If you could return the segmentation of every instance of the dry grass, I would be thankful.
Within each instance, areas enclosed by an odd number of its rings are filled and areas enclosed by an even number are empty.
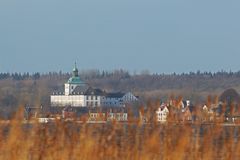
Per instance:
[[[76,160],[81,159],[86,160],[91,159],[108,160],[127,159],[131,160],[135,159],[140,160],[199,160],[213,160],[220,159],[229,160],[240,159],[239,126],[225,127],[219,124],[204,125],[200,124],[172,124],[162,125],[154,123],[150,124],[133,123],[125,124],[114,123],[108,124],[88,124],[86,123],[80,124],[73,122],[62,122],[58,121],[48,124],[38,124],[37,122],[32,124],[22,124],[22,111],[19,111],[15,118],[8,124],[0,126],[0,159],[7,160]]]

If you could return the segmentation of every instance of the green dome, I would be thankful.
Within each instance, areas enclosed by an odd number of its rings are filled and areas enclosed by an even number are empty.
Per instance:
[[[71,77],[68,81],[68,83],[73,84],[86,84],[79,78],[81,77]]]
[[[69,78],[68,83],[70,84],[85,85],[86,83],[81,80],[78,74],[78,70],[75,62],[75,65],[73,69],[72,76],[73,77]]]

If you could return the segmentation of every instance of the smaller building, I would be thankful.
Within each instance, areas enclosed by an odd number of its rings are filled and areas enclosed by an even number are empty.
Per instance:
[[[71,119],[76,118],[76,113],[75,109],[74,109],[71,107],[65,107],[62,111],[62,118],[65,119]]]
[[[106,114],[102,112],[89,112],[89,116],[88,121],[106,121]]]
[[[44,112],[42,104],[40,107],[35,107],[28,105],[26,105],[24,111],[24,116],[26,120],[30,120],[29,119],[42,117],[44,116],[43,113]]]
[[[182,100],[181,102],[181,106],[182,112],[185,112],[186,110],[191,104],[190,100]]]
[[[184,122],[188,121],[192,121],[192,116],[191,107],[189,106],[187,106],[183,109],[182,110],[181,114],[182,116],[181,120]]]
[[[190,100],[182,100],[181,105],[181,114],[180,118],[181,117],[180,121],[186,122],[190,121],[189,122],[196,119],[195,114],[192,113],[196,110],[193,109],[196,108],[192,105]]]
[[[167,116],[168,118],[169,111],[166,104],[162,103],[164,104],[160,104],[162,105],[157,109],[156,114],[156,118],[157,122],[166,122],[167,120]]]
[[[126,109],[124,108],[115,108],[113,109],[109,109],[109,111],[107,113],[107,121],[118,121],[123,122],[128,121],[128,114]]]
[[[112,108],[106,107],[108,108],[104,107],[106,108],[93,108],[89,109],[89,116],[88,121],[113,121],[124,122],[128,121],[128,114],[126,108],[116,108],[110,107]]]
[[[202,121],[206,122],[205,121],[207,122],[215,120],[214,119],[214,112],[212,108],[207,106],[208,105],[204,105],[202,108]]]
[[[115,93],[106,93],[106,94],[102,99],[102,106],[105,107],[125,107],[126,104],[131,103],[138,101],[138,98],[135,96],[130,92],[126,93],[119,92]]]

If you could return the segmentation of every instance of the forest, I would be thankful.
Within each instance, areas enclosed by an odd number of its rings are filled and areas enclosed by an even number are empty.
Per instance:
[[[90,86],[107,91],[116,92],[120,91],[123,92],[131,91],[140,98],[143,103],[153,99],[167,100],[170,97],[182,97],[190,100],[195,104],[203,104],[208,96],[219,96],[225,89],[233,88],[239,92],[240,90],[240,72],[231,72],[222,71],[214,73],[208,72],[199,72],[201,71],[178,74],[174,73],[170,74],[153,74],[146,71],[139,73],[130,73],[125,70],[120,69],[112,71],[88,70],[84,70],[80,71],[80,76],[83,81],[87,82]],[[32,73],[0,73],[0,117],[9,118],[13,112],[17,110],[19,106],[31,105],[32,106],[38,106],[42,105],[49,108],[50,95],[52,92],[63,89],[64,84],[72,74],[70,73],[65,73],[61,72],[38,73],[40,72]]]

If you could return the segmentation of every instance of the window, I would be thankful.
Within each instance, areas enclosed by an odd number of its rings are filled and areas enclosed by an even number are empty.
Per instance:
[[[93,96],[91,96],[91,100],[93,100]]]

